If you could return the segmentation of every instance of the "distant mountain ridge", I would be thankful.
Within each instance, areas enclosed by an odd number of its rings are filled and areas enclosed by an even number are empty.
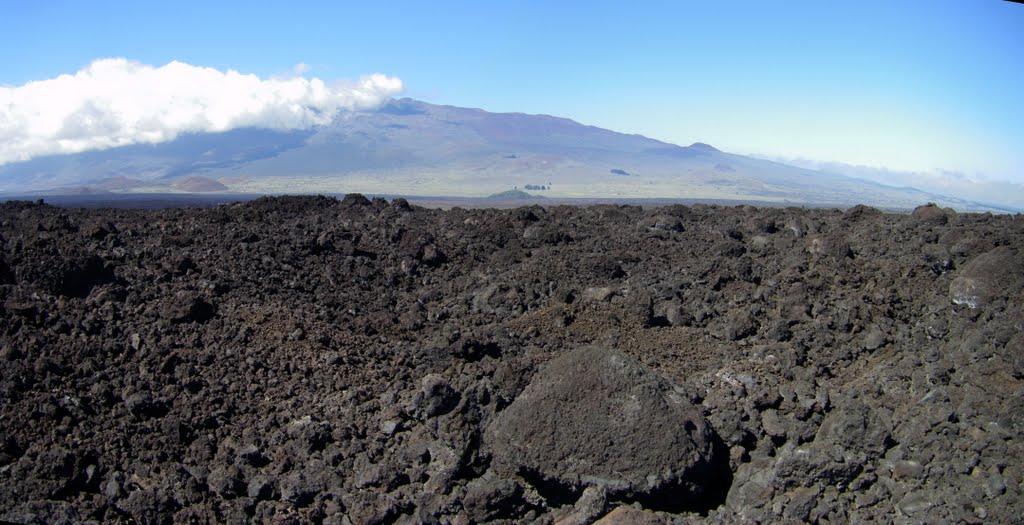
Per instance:
[[[128,192],[232,191],[262,193],[359,192],[416,195],[478,197],[544,185],[544,196],[566,198],[703,198],[846,206],[862,203],[887,208],[909,208],[931,201],[961,209],[988,209],[973,202],[904,188],[895,188],[850,177],[805,169],[760,159],[727,153],[703,142],[683,146],[586,125],[561,117],[515,113],[493,113],[478,109],[436,105],[411,99],[391,100],[375,110],[340,113],[329,125],[302,131],[240,129],[222,133],[185,135],[169,142],[41,158],[0,166],[0,187],[6,192],[60,190]]]

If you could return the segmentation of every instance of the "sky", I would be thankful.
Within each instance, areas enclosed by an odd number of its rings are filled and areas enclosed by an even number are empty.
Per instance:
[[[71,151],[141,141],[165,140],[179,132],[257,124],[289,128],[315,124],[334,111],[370,106],[393,95],[502,112],[544,113],[684,145],[701,140],[729,152],[805,162],[825,162],[870,168],[901,183],[899,172],[971,182],[1024,184],[1024,5],[998,0],[747,1],[585,2],[516,1],[350,2],[68,1],[0,2],[0,145],[0,163],[52,151]]]

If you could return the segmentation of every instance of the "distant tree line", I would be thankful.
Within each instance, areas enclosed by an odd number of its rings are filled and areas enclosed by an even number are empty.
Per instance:
[[[549,189],[549,186],[542,185],[538,185],[528,184],[524,186],[524,189],[529,190],[545,190]]]

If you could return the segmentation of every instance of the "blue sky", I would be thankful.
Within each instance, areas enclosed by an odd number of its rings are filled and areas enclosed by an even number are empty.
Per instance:
[[[731,152],[782,158],[828,161],[931,173],[958,172],[970,179],[1024,181],[1024,5],[996,0],[859,1],[479,2],[392,2],[385,4],[330,2],[133,2],[11,2],[4,5],[0,25],[0,85],[12,87],[74,73],[99,58],[121,57],[158,67],[172,61],[268,77],[288,74],[299,63],[309,64],[308,78],[353,79],[374,72],[400,78],[405,95],[437,103],[564,116],[581,122],[683,144],[701,140]]]

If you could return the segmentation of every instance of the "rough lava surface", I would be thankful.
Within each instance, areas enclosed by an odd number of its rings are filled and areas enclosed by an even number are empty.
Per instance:
[[[615,206],[433,210],[352,195],[345,198],[279,197],[207,209],[73,210],[22,202],[0,204],[0,520],[18,523],[715,523],[1014,523],[1021,517],[1024,470],[1023,222],[1020,216],[956,213],[929,205],[909,214],[885,214],[861,205],[847,210],[708,206]]]

